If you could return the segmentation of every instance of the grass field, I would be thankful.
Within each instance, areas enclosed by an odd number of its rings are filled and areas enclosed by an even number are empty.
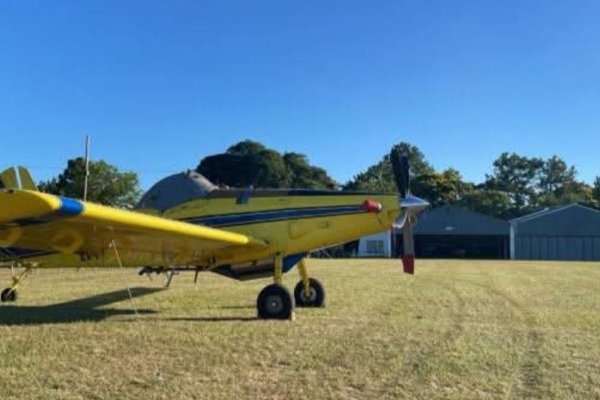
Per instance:
[[[600,399],[600,263],[578,263],[462,261],[420,261],[414,278],[403,274],[396,260],[309,260],[309,271],[327,286],[327,307],[323,309],[297,309],[295,322],[256,321],[255,297],[268,280],[240,283],[211,274],[202,274],[198,286],[193,285],[191,275],[179,275],[170,289],[161,291],[161,278],[150,282],[132,270],[40,271],[24,284],[18,303],[0,306],[0,395],[2,399],[167,399],[300,398],[521,399],[525,398]],[[134,306],[140,310],[138,319],[125,289],[127,280],[134,288]],[[297,274],[291,272],[284,280],[291,289],[297,280]],[[0,277],[7,279],[10,271],[3,270]]]

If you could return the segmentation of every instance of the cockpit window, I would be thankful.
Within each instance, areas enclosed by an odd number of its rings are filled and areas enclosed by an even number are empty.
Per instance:
[[[202,175],[192,171],[188,171],[172,175],[163,179],[150,188],[143,196],[136,206],[135,209],[153,209],[161,211],[161,212],[185,202],[196,199],[207,197],[211,191],[218,188]]]

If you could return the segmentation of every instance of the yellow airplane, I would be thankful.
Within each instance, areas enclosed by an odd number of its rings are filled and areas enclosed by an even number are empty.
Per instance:
[[[406,157],[392,153],[391,158],[399,194],[316,190],[290,190],[218,189],[201,176],[192,172],[174,175],[158,183],[145,194],[134,211],[118,209],[39,192],[28,171],[22,167],[10,169],[0,174],[0,262],[10,262],[22,267],[22,272],[12,278],[12,284],[0,293],[3,302],[16,300],[18,286],[32,269],[38,267],[126,266],[143,267],[141,274],[171,270],[192,270],[197,272],[206,270],[242,280],[273,276],[274,282],[260,292],[257,299],[258,317],[266,319],[292,319],[295,307],[320,307],[324,305],[325,293],[323,286],[318,280],[309,277],[304,259],[311,251],[347,242],[374,233],[388,230],[399,222],[404,225],[404,271],[412,274],[414,270],[414,246],[411,226],[416,214],[428,206],[426,201],[410,195],[408,162]],[[297,265],[301,278],[292,295],[282,283],[282,275]]]

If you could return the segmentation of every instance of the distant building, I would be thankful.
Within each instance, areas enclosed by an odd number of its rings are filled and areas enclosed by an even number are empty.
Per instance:
[[[510,252],[510,226],[508,222],[452,205],[448,205],[427,210],[420,214],[414,227],[415,245],[416,256],[422,258],[468,258],[491,259],[508,259]],[[402,252],[402,228],[395,228],[393,235],[387,232],[362,238],[359,243],[358,257],[398,257]]]
[[[565,260],[600,261],[600,211],[577,204],[572,204],[566,206],[544,210],[509,221],[510,223],[511,259],[526,260]]]
[[[414,227],[415,245],[416,256],[422,258],[469,258],[494,259],[600,261],[600,211],[576,203],[565,206],[544,210],[508,221],[502,220],[456,206],[448,205],[427,210],[420,214]],[[358,257],[398,257],[402,252],[402,228],[396,228],[392,235],[388,232],[361,238],[358,247]]]
[[[390,258],[394,255],[392,240],[392,235],[390,231],[383,232],[361,238],[359,242],[357,255],[360,257],[367,257]]]
[[[414,227],[416,257],[433,258],[469,258],[492,259],[508,259],[510,252],[509,248],[510,242],[509,237],[510,227],[509,222],[453,205],[446,205],[424,211],[418,217],[417,222]],[[402,244],[402,229],[396,229],[396,243]]]

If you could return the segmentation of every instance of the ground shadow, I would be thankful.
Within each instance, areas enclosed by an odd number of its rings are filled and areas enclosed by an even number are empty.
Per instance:
[[[117,309],[100,307],[130,299],[128,289],[124,289],[52,305],[38,306],[20,306],[13,303],[1,303],[0,308],[0,325],[27,325],[61,323],[84,321],[99,321],[111,317],[121,315],[135,315],[136,309]],[[131,288],[132,297],[139,297],[165,290],[161,288]],[[157,311],[145,309],[138,309],[137,314],[153,314]]]
[[[225,322],[232,321],[243,322],[254,321],[258,320],[258,317],[239,317],[233,316],[231,317],[191,317],[171,318],[167,318],[163,320],[170,321],[196,322]]]
[[[256,305],[228,305],[230,306],[226,306],[218,307],[221,309],[255,309],[256,307]]]

